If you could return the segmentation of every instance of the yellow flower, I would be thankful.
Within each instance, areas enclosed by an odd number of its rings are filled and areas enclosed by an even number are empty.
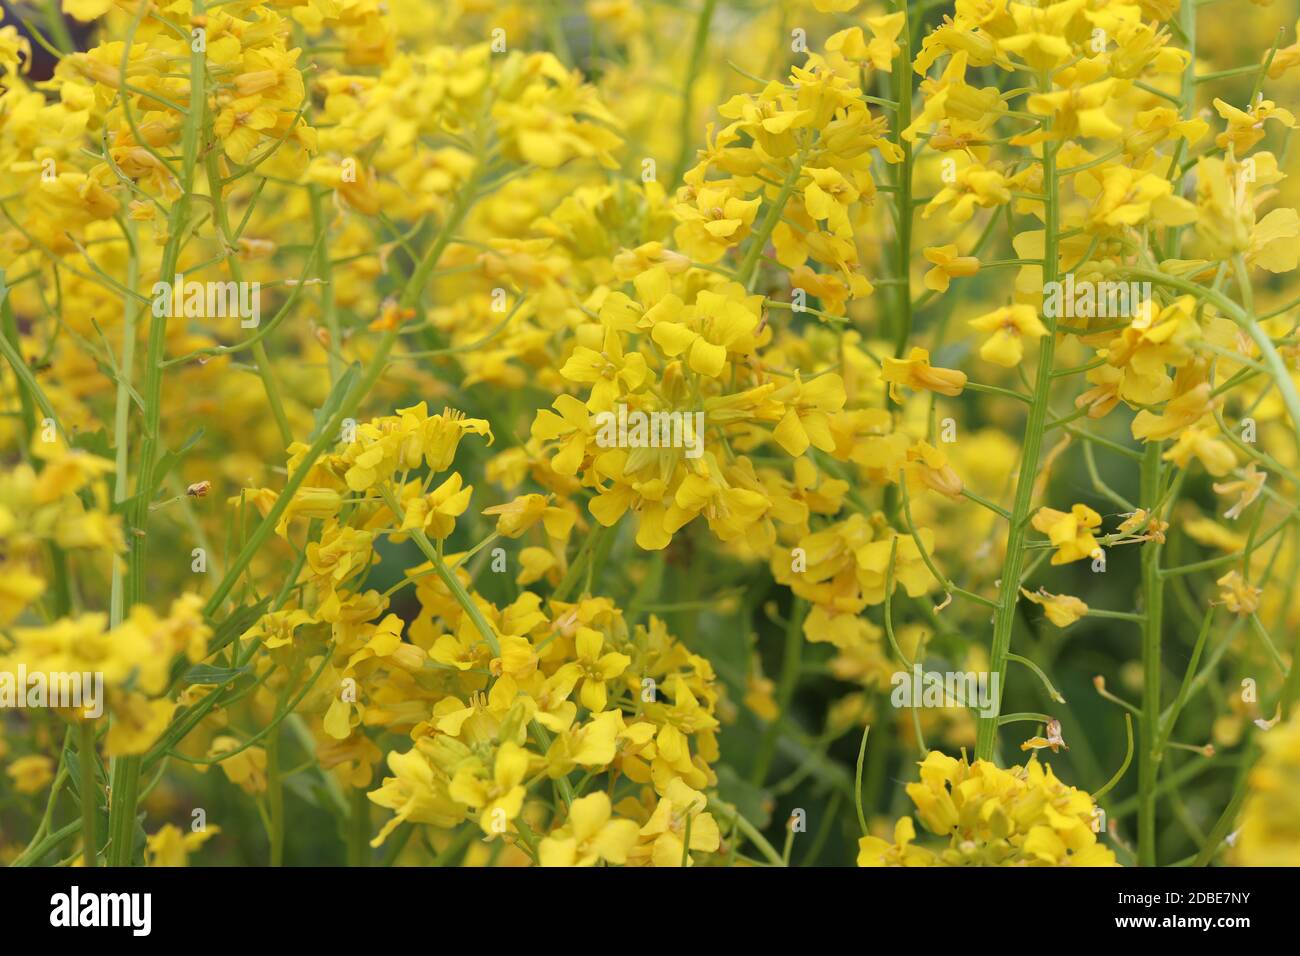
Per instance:
[[[906,472],[910,482],[929,488],[952,499],[960,498],[964,489],[963,481],[949,464],[947,456],[943,452],[926,442],[922,441],[908,449]]]
[[[1065,0],[1042,7],[1034,7],[1020,3],[1010,3],[1009,10],[1014,21],[1014,33],[999,40],[1000,49],[1016,54],[1035,71],[1043,71],[1059,67],[1072,57],[1073,51],[1066,37],[1071,20],[1085,7],[1085,0]]]
[[[1179,433],[1176,441],[1162,456],[1163,460],[1174,462],[1181,468],[1187,468],[1193,458],[1199,459],[1205,467],[1207,472],[1216,477],[1221,477],[1229,473],[1237,464],[1236,455],[1227,443],[1217,438],[1208,427],[1191,427]]]
[[[579,693],[580,702],[591,712],[598,713],[605,709],[607,698],[606,683],[621,675],[631,662],[631,657],[613,651],[601,654],[604,642],[603,634],[593,628],[579,627],[576,637],[576,647],[577,663],[582,684]]]
[[[720,845],[720,831],[712,814],[706,811],[707,801],[703,793],[693,789],[677,777],[667,784],[650,820],[639,830],[641,837],[653,840],[649,847],[640,847],[633,851],[633,856],[644,859],[647,855],[655,867],[677,867],[694,865],[694,860],[687,851],[686,832],[689,820],[689,850],[693,852],[714,853]]]
[[[1055,754],[1062,749],[1069,751],[1069,747],[1064,742],[1061,731],[1061,726],[1058,720],[1052,719],[1047,722],[1045,728],[1045,736],[1035,736],[1023,742],[1020,746],[1021,751],[1049,749]]]
[[[1213,489],[1217,494],[1228,495],[1238,495],[1238,500],[1224,513],[1224,517],[1234,520],[1239,518],[1244,509],[1256,500],[1262,491],[1267,479],[1267,473],[1259,470],[1252,461],[1247,466],[1240,479],[1232,481],[1212,484]]]
[[[787,410],[773,432],[773,437],[787,453],[794,457],[802,456],[810,445],[826,452],[834,451],[835,444],[830,428],[831,416],[843,408],[847,399],[843,377],[833,372],[815,378],[805,383],[797,373],[793,382],[771,393],[772,401],[784,403]]]
[[[404,822],[432,824],[444,828],[453,827],[464,819],[464,812],[448,792],[447,779],[422,752],[414,748],[405,753],[389,752],[387,764],[395,776],[385,778],[381,787],[367,795],[376,805],[397,811],[370,842],[372,847],[379,847],[393,831]]]
[[[404,505],[404,519],[401,525],[401,531],[421,529],[435,540],[445,540],[455,529],[455,519],[468,508],[473,490],[472,486],[462,487],[462,479],[459,473],[453,472],[442,484],[427,494],[416,496]]]
[[[1292,867],[1300,865],[1300,812],[1294,796],[1300,783],[1300,714],[1259,737],[1263,753],[1260,760],[1250,771],[1247,783],[1247,794],[1240,825],[1231,856],[1234,862],[1241,866]]]
[[[1041,588],[1035,593],[1022,588],[1021,593],[1029,600],[1043,607],[1049,621],[1059,628],[1068,627],[1087,614],[1089,606],[1080,599],[1071,595],[1061,594],[1052,594]]]
[[[973,256],[957,256],[957,246],[952,244],[940,246],[926,248],[922,251],[926,259],[935,266],[924,275],[924,283],[928,289],[940,293],[948,291],[951,279],[955,277],[969,277],[978,273],[980,266],[979,259]]]
[[[265,792],[267,787],[267,756],[265,750],[258,746],[245,747],[237,738],[229,736],[220,736],[213,741],[208,753],[209,757],[222,757],[219,765],[229,780],[240,787],[249,795],[256,796]]]
[[[1233,613],[1241,617],[1248,617],[1258,610],[1262,589],[1248,583],[1240,571],[1234,570],[1224,575],[1216,581],[1220,588],[1220,601]]]
[[[522,782],[527,773],[530,754],[512,741],[506,741],[497,749],[490,776],[481,761],[474,759],[461,766],[452,777],[448,792],[453,799],[479,811],[479,823],[483,832],[489,836],[507,832],[509,823],[519,815],[526,793]]]
[[[187,867],[189,863],[189,856],[198,849],[207,841],[221,832],[221,827],[214,825],[207,825],[201,830],[184,833],[174,824],[166,824],[155,833],[147,836],[145,851],[146,866],[161,867]]]
[[[1213,398],[1210,384],[1203,382],[1167,402],[1163,414],[1158,415],[1146,409],[1141,410],[1133,419],[1131,429],[1134,438],[1147,442],[1164,440],[1175,436],[1198,422],[1212,411],[1222,400]]]
[[[947,214],[950,221],[956,224],[964,223],[970,220],[977,206],[985,208],[1006,204],[1012,197],[1007,179],[1000,171],[977,164],[969,164],[958,172],[955,181],[945,184],[925,206],[922,218],[927,220],[938,210],[951,202],[952,207]]]
[[[752,335],[759,325],[758,303],[761,297],[751,296],[738,283],[728,283],[719,291],[701,290],[685,322],[655,321],[650,336],[672,358],[687,352],[690,368],[703,376],[716,377],[722,373],[729,353],[743,353],[750,348]]]
[[[861,837],[858,844],[857,867],[918,866],[935,866],[935,856],[931,851],[912,844],[916,837],[915,826],[910,816],[903,816],[896,822],[893,833],[894,839],[892,844],[879,837],[869,835]]]
[[[991,334],[980,347],[980,356],[987,361],[1008,368],[1014,367],[1022,361],[1024,353],[1023,339],[1027,336],[1038,338],[1049,334],[1033,307],[1025,304],[1017,304],[1003,307],[971,320],[969,324],[979,331]]]
[[[44,593],[46,585],[42,578],[14,562],[0,560],[0,626],[7,626],[13,623],[26,608]]]
[[[507,538],[518,538],[540,520],[550,538],[563,541],[567,539],[572,529],[575,519],[574,513],[551,505],[549,497],[539,494],[530,494],[517,497],[513,501],[483,509],[483,515],[498,517],[496,532]]]
[[[1053,556],[1051,563],[1057,565],[1096,556],[1100,549],[1091,531],[1101,525],[1101,516],[1086,505],[1076,503],[1068,514],[1044,506],[1033,515],[1032,524],[1034,528],[1047,535],[1056,552]]]
[[[54,777],[54,761],[48,756],[41,754],[31,754],[12,761],[6,769],[6,774],[10,777],[17,792],[29,795],[42,792]]]
[[[639,828],[633,820],[612,819],[612,809],[609,797],[604,792],[596,792],[572,801],[565,826],[554,831],[540,842],[538,849],[539,863],[546,867],[593,866],[602,861],[617,865],[626,863],[628,855],[638,840]]]
[[[951,397],[959,395],[965,387],[967,376],[961,371],[931,366],[928,349],[913,346],[906,359],[884,358],[881,378],[889,384],[891,399],[902,402],[902,396],[898,386],[904,386],[917,390],[927,390]]]
[[[920,764],[919,782],[909,783],[905,790],[917,808],[918,819],[932,833],[948,839],[948,845],[935,854],[935,864],[943,866],[1117,866],[1113,852],[1099,843],[1093,829],[1095,806],[1088,793],[1061,784],[1050,770],[1033,758],[1023,767],[999,768],[987,761],[959,760],[932,750]]]
[[[1244,157],[1249,150],[1265,136],[1264,125],[1267,120],[1275,120],[1288,129],[1295,127],[1295,117],[1290,111],[1277,107],[1274,101],[1262,99],[1252,103],[1248,111],[1241,110],[1216,97],[1213,103],[1216,110],[1227,123],[1227,129],[1216,137],[1216,145],[1225,150],[1231,147],[1236,157]]]

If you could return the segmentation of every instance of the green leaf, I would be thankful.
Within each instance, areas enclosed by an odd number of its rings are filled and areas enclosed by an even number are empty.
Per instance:
[[[208,664],[198,664],[190,669],[183,675],[183,679],[189,684],[212,685],[224,685],[242,674],[252,671],[249,665],[235,668],[216,666]]]
[[[202,437],[205,431],[201,428],[197,428],[182,444],[176,451],[167,451],[158,462],[154,472],[154,487],[148,491],[149,500],[152,501],[168,475],[187,453]]]
[[[322,428],[340,408],[362,369],[360,363],[353,363],[334,385],[322,406],[314,412],[315,424],[309,440],[314,441],[319,435]]]
[[[216,627],[208,649],[209,655],[223,648],[245,632],[258,619],[265,613],[272,600],[269,596],[254,604],[237,609]]]

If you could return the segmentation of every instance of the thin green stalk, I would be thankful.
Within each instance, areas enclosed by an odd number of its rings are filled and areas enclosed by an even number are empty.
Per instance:
[[[145,375],[145,387],[142,394],[145,422],[135,493],[136,497],[129,522],[132,537],[123,600],[123,613],[143,598],[150,508],[161,441],[162,387],[162,360],[165,353],[167,315],[151,317]],[[182,127],[181,145],[182,165],[182,193],[170,209],[167,242],[163,251],[159,274],[165,278],[175,275],[184,239],[191,226],[191,208],[207,101],[205,52],[192,50],[190,61],[190,86],[188,107]],[[108,860],[110,866],[127,866],[131,857],[141,761],[138,755],[112,760]],[[192,0],[192,16],[203,16],[205,0]]]
[[[997,692],[992,714],[978,719],[976,759],[991,760],[994,754],[1000,710],[1023,565],[1026,552],[1025,545],[1051,390],[1055,339],[1055,319],[1049,317],[1049,333],[1041,341],[1033,393],[1025,428],[1023,448],[1008,532],[1006,556],[1000,578],[998,604],[995,614],[989,670],[996,676]],[[1045,245],[1043,267],[1043,283],[1056,281],[1059,268],[1058,238],[1059,226],[1059,201],[1056,171],[1056,145],[1049,141],[1043,145],[1043,184],[1045,191]],[[1050,82],[1044,81],[1044,88],[1050,88]]]
[[[342,362],[339,352],[341,337],[332,277],[332,265],[328,248],[328,233],[329,227],[324,208],[324,191],[309,187],[311,199],[313,226],[315,234],[325,240],[322,254],[319,259],[318,276],[321,281],[321,311],[330,340],[327,352],[331,383],[336,382],[343,372]]]
[[[777,708],[780,713],[788,716],[791,703],[800,675],[803,640],[802,627],[807,608],[807,601],[796,596],[786,628],[781,674],[776,697]],[[772,721],[765,730],[751,774],[751,781],[757,786],[762,787],[769,773],[779,734],[779,725]]]
[[[1163,579],[1159,566],[1161,546],[1155,539],[1142,544],[1141,563],[1143,603],[1142,645],[1143,687],[1141,711],[1141,745],[1139,755],[1138,859],[1141,866],[1156,866],[1156,846],[1157,836],[1155,812],[1159,754],[1161,671],[1161,642],[1163,619]],[[1140,502],[1153,513],[1159,502],[1161,487],[1161,442],[1149,442],[1141,467]]]
[[[348,866],[361,868],[368,867],[370,860],[370,802],[365,790],[361,788],[353,788],[350,794],[350,809],[347,846]]]
[[[670,187],[680,183],[689,163],[693,141],[691,133],[693,114],[694,91],[699,76],[708,39],[710,27],[717,0],[704,0],[697,19],[685,81],[682,88],[678,154],[674,165]]]
[[[293,496],[326,448],[336,443],[343,421],[352,416],[362,400],[371,391],[386,367],[388,357],[399,336],[399,329],[387,330],[378,343],[364,374],[353,384],[331,418],[321,427],[317,436],[268,513],[254,530],[205,605],[204,612],[209,618],[217,612],[252,559],[272,532]],[[477,196],[477,178],[472,178],[465,186],[440,231],[404,288],[398,304],[404,309],[415,306],[437,262]]]
[[[777,196],[769,206],[759,229],[751,238],[751,244],[737,272],[738,281],[748,289],[752,289],[753,282],[765,247],[780,218],[787,203],[794,191],[803,172],[804,153],[801,151],[791,162],[791,167]]]
[[[210,150],[205,161],[209,191],[215,215],[215,221],[224,241],[227,266],[234,281],[239,285],[243,284],[242,268],[238,256],[237,238],[230,224],[223,192],[218,152]],[[262,381],[265,392],[283,443],[287,446],[294,440],[284,407],[278,383],[263,340],[259,339],[252,344],[252,352],[257,372]],[[328,262],[327,249],[323,259]]]
[[[82,720],[79,729],[78,766],[80,774],[79,784],[82,819],[83,865],[89,869],[98,866],[96,830],[97,798],[95,728],[94,721]]]
[[[129,426],[138,306],[132,296],[123,296],[123,328],[122,349],[117,370],[118,383],[114,414],[114,444],[115,454],[114,503],[119,506],[129,497]],[[123,590],[124,585],[122,562],[113,561],[110,588],[110,625],[116,627],[124,619]],[[135,290],[139,282],[139,258],[136,243],[136,225],[128,220],[124,228],[128,244],[127,289]]]
[[[752,823],[736,810],[732,810],[736,827],[763,855],[774,866],[782,867],[786,865],[781,855]],[[709,803],[710,808],[721,815],[729,809],[721,804],[715,799],[710,798]]]
[[[898,323],[894,343],[896,357],[901,357],[906,351],[911,334],[913,321],[913,307],[911,291],[911,250],[914,213],[913,190],[913,152],[912,143],[899,136],[897,140],[903,155],[897,171],[897,233]],[[904,14],[904,24],[898,36],[899,53],[893,68],[894,95],[897,105],[895,130],[900,133],[910,125],[912,120],[912,89],[913,77],[909,15],[906,0],[898,0],[895,7]]]
[[[270,824],[269,835],[270,867],[283,867],[285,828],[283,779],[281,773],[279,737],[279,726],[269,738],[265,750],[267,761],[266,767],[267,781],[267,799]]]

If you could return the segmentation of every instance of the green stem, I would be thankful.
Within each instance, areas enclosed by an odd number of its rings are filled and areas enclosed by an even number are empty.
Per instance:
[[[336,382],[342,373],[342,363],[339,353],[341,337],[332,277],[332,265],[329,253],[328,240],[329,226],[325,216],[324,201],[324,191],[309,187],[311,199],[313,226],[316,235],[324,240],[322,254],[319,259],[318,276],[321,281],[321,310],[330,341],[327,350],[331,383]]]
[[[54,42],[62,53],[66,54],[76,50],[75,42],[60,10],[60,6],[57,0],[43,0],[42,5],[43,18]]]
[[[788,716],[791,702],[800,676],[802,647],[803,643],[802,626],[808,603],[802,598],[795,598],[786,629],[780,682],[777,690],[776,701],[779,712]],[[770,770],[779,733],[779,725],[773,721],[765,730],[751,776],[752,783],[762,788]]]
[[[115,460],[114,503],[120,506],[129,496],[129,426],[138,305],[131,296],[123,296],[123,328],[122,351],[117,370],[118,382],[114,414],[114,438]],[[111,574],[110,593],[110,626],[116,627],[124,618],[123,597],[124,581],[122,563],[114,560]],[[128,221],[124,227],[129,249],[127,288],[134,291],[139,281],[139,257],[137,253],[135,223]]]
[[[165,353],[167,316],[151,317],[143,396],[145,419],[134,504],[130,521],[131,544],[122,605],[123,612],[138,603],[144,594],[144,578],[148,545],[148,527],[161,435],[162,391],[162,360]],[[168,239],[163,251],[159,273],[165,280],[175,274],[184,239],[191,226],[191,207],[206,103],[205,52],[192,50],[190,61],[190,86],[188,107],[182,127],[182,192],[169,212]],[[138,754],[112,760],[108,860],[111,866],[127,866],[131,856],[141,758]],[[205,0],[192,0],[192,16],[203,16]]]
[[[782,867],[786,865],[782,856],[751,822],[736,810],[732,811],[735,821],[735,826],[763,855],[774,866]],[[728,809],[715,800],[710,798],[709,804],[711,809],[721,815]]]
[[[904,353],[911,335],[913,320],[913,306],[911,292],[911,247],[914,213],[913,190],[913,152],[911,143],[898,135],[898,142],[903,154],[896,179],[897,193],[897,235],[898,323],[895,339],[895,357],[901,357]],[[895,130],[900,132],[908,127],[912,120],[912,94],[913,72],[910,51],[911,44],[909,16],[906,2],[899,0],[895,5],[904,15],[905,21],[898,38],[900,51],[893,69],[894,95],[897,105]]]
[[[95,722],[83,720],[79,726],[78,766],[80,774],[79,784],[82,819],[83,865],[89,869],[98,866],[98,854],[96,834],[97,800],[95,729]]]
[[[751,237],[751,244],[737,272],[738,281],[749,290],[752,286],[763,251],[783,212],[784,208],[794,191],[803,171],[804,152],[801,151],[791,162],[791,167],[777,196],[769,206],[758,231]]]
[[[238,285],[243,285],[242,267],[238,258],[237,238],[229,222],[228,210],[224,201],[218,154],[216,150],[209,150],[205,161],[208,183],[217,226],[221,233],[226,250],[226,262],[232,278]],[[283,443],[287,446],[293,441],[292,431],[287,418],[278,384],[263,340],[259,339],[252,344],[252,352],[257,372],[260,377]],[[328,249],[323,259],[328,260]]]
[[[285,829],[283,780],[281,774],[278,725],[276,731],[269,738],[265,749],[267,760],[266,770],[268,785],[267,798],[270,822],[269,833],[270,867],[283,867]]]
[[[1008,532],[1006,556],[1001,575],[989,666],[997,681],[997,698],[991,715],[978,719],[976,759],[991,760],[995,751],[998,722],[1021,578],[1026,551],[1025,545],[1051,390],[1055,339],[1055,319],[1049,319],[1053,327],[1041,340],[1034,389],[1025,428],[1023,448]],[[1056,145],[1050,141],[1043,144],[1043,183],[1045,191],[1045,245],[1043,267],[1043,283],[1056,281],[1059,265],[1058,241],[1059,221],[1058,183],[1056,173]],[[1044,88],[1050,88],[1050,82],[1044,81]]]
[[[689,163],[692,143],[691,126],[693,115],[693,95],[700,72],[707,43],[712,17],[718,0],[704,0],[697,19],[686,77],[682,90],[678,154],[674,166],[670,188],[680,183]]]
[[[1156,843],[1157,837],[1155,811],[1159,752],[1159,730],[1161,678],[1161,640],[1163,617],[1163,579],[1159,566],[1161,544],[1151,539],[1142,545],[1141,562],[1144,618],[1142,629],[1143,690],[1139,762],[1138,859],[1141,866],[1154,866],[1156,862]],[[1161,442],[1152,442],[1147,445],[1141,468],[1141,505],[1153,513],[1159,502],[1161,485]]]
[[[351,791],[351,803],[348,833],[348,863],[350,867],[363,868],[369,866],[370,850],[369,844],[370,836],[370,802],[364,789],[356,788]]]
[[[387,330],[379,342],[363,376],[351,387],[331,418],[321,427],[317,436],[270,510],[250,536],[205,606],[205,615],[210,618],[221,606],[249,563],[272,532],[296,492],[326,448],[336,443],[343,421],[352,416],[362,400],[372,389],[385,369],[388,357],[399,336],[399,329]],[[440,231],[404,288],[398,304],[409,309],[418,303],[422,292],[443,251],[477,196],[477,178],[472,178],[462,191]]]

